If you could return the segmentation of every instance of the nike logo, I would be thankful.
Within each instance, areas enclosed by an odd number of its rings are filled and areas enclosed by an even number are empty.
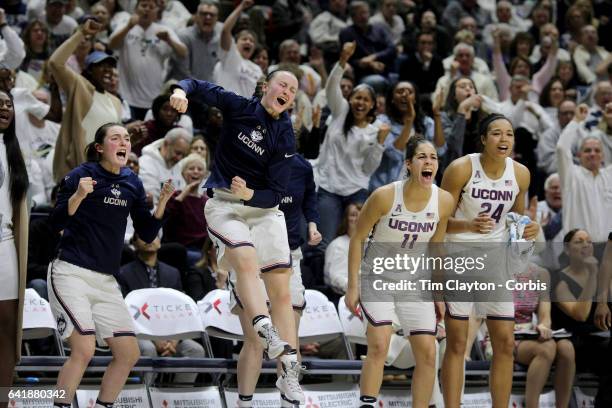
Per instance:
[[[477,184],[481,182],[483,180],[475,180],[474,179],[473,184]]]
[[[391,216],[394,217],[400,216],[403,214],[401,213],[392,213]]]
[[[286,154],[285,155],[284,157],[287,158],[289,158],[295,155],[295,153],[290,155]]]

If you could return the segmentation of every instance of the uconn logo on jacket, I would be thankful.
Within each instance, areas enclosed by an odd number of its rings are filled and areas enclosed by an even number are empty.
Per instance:
[[[263,140],[266,133],[266,129],[259,125],[247,135],[242,130],[238,135],[238,139],[250,149],[256,153],[261,156],[265,153],[265,149],[258,144]]]
[[[120,198],[121,194],[120,185],[118,184],[111,184],[110,192],[112,196],[105,196],[103,200],[105,204],[115,205],[124,207],[128,207],[128,200]]]

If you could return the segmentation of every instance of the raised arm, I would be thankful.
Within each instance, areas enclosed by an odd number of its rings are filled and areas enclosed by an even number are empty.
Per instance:
[[[348,42],[343,44],[343,48],[341,52],[339,61],[332,70],[327,80],[325,88],[328,106],[329,106],[333,118],[339,117],[344,109],[348,109],[348,103],[344,98],[342,94],[340,85],[342,76],[345,70],[348,61],[355,51],[356,47],[356,42]]]
[[[502,101],[506,100],[509,96],[510,76],[507,70],[503,60],[500,43],[499,34],[496,30],[493,34],[495,42],[493,54],[492,59],[493,64],[494,72],[500,95],[499,100]]]
[[[174,31],[170,30],[163,30],[158,32],[157,32],[156,36],[161,40],[167,43],[179,58],[185,58],[188,54],[188,49],[185,44],[183,44]]]
[[[558,42],[555,40],[553,40],[553,45],[550,50],[544,65],[540,69],[538,72],[534,73],[532,80],[533,87],[534,91],[540,94],[545,86],[550,80],[554,74],[557,66],[558,60],[557,54],[558,48]]]
[[[248,102],[247,99],[225,90],[221,87],[210,82],[189,78],[181,81],[173,87],[173,92],[170,98],[170,105],[180,113],[185,113],[188,106],[188,97],[197,99],[208,105],[214,106],[220,109],[225,116],[229,110],[235,109],[240,110],[243,104]]]
[[[239,4],[226,19],[223,25],[223,29],[221,34],[220,45],[223,51],[229,51],[233,39],[232,36],[232,31],[240,16],[242,12],[250,7],[254,4],[254,0],[242,0]]]
[[[556,148],[557,166],[562,185],[565,185],[573,173],[574,167],[572,151],[572,147],[575,141],[580,135],[582,123],[586,118],[588,114],[588,106],[585,104],[581,104],[576,108],[576,112],[572,121],[565,127],[560,136]]]
[[[132,28],[138,24],[139,20],[139,15],[135,13],[130,16],[130,17],[127,23],[122,26],[116,30],[112,33],[108,43],[108,47],[112,50],[120,48],[123,44],[123,42],[128,33]]]
[[[81,80],[80,75],[68,67],[66,63],[71,55],[75,52],[79,45],[85,38],[94,36],[100,29],[101,25],[93,20],[89,19],[70,37],[55,50],[49,59],[49,67],[50,71],[58,85],[66,92],[73,87],[75,82]]]
[[[582,80],[588,84],[590,84],[596,80],[596,75],[591,70],[588,65],[590,58],[589,53],[582,46],[577,46],[573,54],[573,59],[575,63],[578,75]]]

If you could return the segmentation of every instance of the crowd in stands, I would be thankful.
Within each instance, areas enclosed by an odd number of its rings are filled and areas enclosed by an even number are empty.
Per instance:
[[[219,110],[191,100],[187,114],[178,114],[169,104],[171,84],[188,77],[210,81],[250,99],[268,73],[280,68],[296,73],[300,86],[291,114],[299,153],[313,164],[323,241],[314,248],[304,244],[303,280],[306,287],[319,289],[336,298],[346,292],[348,243],[362,204],[374,189],[405,177],[404,155],[408,139],[420,134],[435,144],[440,162],[439,179],[452,160],[479,150],[478,122],[489,113],[502,113],[512,121],[516,135],[514,158],[531,170],[529,214],[543,226],[543,235],[554,250],[534,257],[531,273],[545,278],[564,299],[594,299],[593,277],[612,227],[612,0],[430,0],[263,0],[98,0],[4,0],[0,9],[0,91],[10,92],[14,100],[16,132],[30,179],[28,195],[34,216],[30,224],[28,284],[46,298],[46,267],[53,258],[59,238],[43,215],[54,205],[55,186],[71,169],[85,161],[84,151],[99,126],[108,122],[125,123],[131,135],[130,167],[141,178],[151,206],[157,201],[163,181],[171,179],[177,190],[167,206],[167,219],[160,239],[145,245],[129,226],[125,236],[124,264],[118,278],[124,293],[144,287],[168,287],[184,291],[197,301],[214,288],[225,288],[227,272],[219,270],[203,217],[207,196],[201,186],[215,162],[214,154],[224,117]],[[546,340],[550,329],[564,328],[575,334],[567,341],[517,344],[516,361],[541,367],[538,376],[529,371],[536,400],[553,363],[560,389],[571,383],[576,367],[598,371],[592,339],[586,335],[594,331],[595,302],[557,302],[534,298],[520,301],[516,324],[548,325],[540,333]],[[143,355],[204,356],[202,346],[194,341],[139,342]],[[346,42],[355,42],[355,52],[343,62],[340,51]],[[558,401],[569,397],[558,390]]]

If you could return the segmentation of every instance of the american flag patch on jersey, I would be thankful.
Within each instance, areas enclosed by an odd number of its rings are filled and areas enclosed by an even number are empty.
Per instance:
[[[429,212],[427,213],[426,214],[426,218],[429,219],[433,219],[435,214],[433,212]]]
[[[505,186],[512,186],[513,184],[512,180],[505,180]]]

